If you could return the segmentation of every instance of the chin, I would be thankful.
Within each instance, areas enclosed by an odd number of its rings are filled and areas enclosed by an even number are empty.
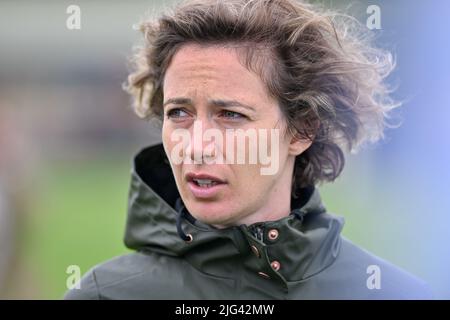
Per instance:
[[[208,202],[200,202],[194,200],[187,204],[187,208],[194,218],[204,223],[214,225],[218,225],[229,224],[230,218],[234,217],[230,210],[230,206],[222,203]]]

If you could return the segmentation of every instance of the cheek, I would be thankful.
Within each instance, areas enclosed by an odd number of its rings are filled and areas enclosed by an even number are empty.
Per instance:
[[[163,123],[162,134],[162,139],[163,147],[165,151],[167,157],[172,168],[176,178],[177,178],[177,174],[180,167],[179,163],[174,163],[173,159],[171,158],[175,155],[173,153],[175,149],[176,143],[171,139],[171,135],[173,131],[167,125],[166,127]],[[174,158],[177,159],[179,158]]]
[[[260,171],[261,165],[251,165],[247,164],[245,165],[234,165],[232,170],[234,171],[234,177],[236,177],[235,186],[235,192],[238,196],[246,194],[254,194],[259,193],[265,189],[270,184],[273,177],[261,175]]]
[[[171,138],[173,134],[174,131],[167,122],[164,122],[162,128],[162,141],[165,152],[169,159],[170,161],[170,157],[171,153],[175,146],[176,142]]]
[[[236,184],[232,189],[232,193],[228,199],[230,207],[234,207],[239,212],[254,212],[264,204],[270,196],[270,192],[276,180],[276,177],[267,175],[260,175],[260,166],[254,165],[249,166],[240,166],[238,170],[235,171],[236,177]]]
[[[163,128],[162,135],[162,141],[164,150],[169,161],[170,163],[170,156],[172,148],[171,144],[170,146],[170,141],[171,140],[167,139],[167,135]]]
[[[167,121],[163,121],[162,128],[162,136],[163,144],[166,145],[169,140],[170,132],[170,128],[168,124],[167,125]]]
[[[286,136],[284,136],[280,131],[280,136],[278,142],[278,150],[279,162],[281,163],[285,162],[284,161],[287,157],[289,153],[290,142],[290,138]]]

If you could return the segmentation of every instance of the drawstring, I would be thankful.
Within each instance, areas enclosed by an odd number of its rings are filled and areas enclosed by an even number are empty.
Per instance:
[[[305,211],[299,208],[295,208],[297,209],[292,210],[291,214],[292,214],[299,220],[300,220],[301,224],[303,222],[304,218],[308,212]]]
[[[248,229],[251,234],[257,239],[263,242],[264,228],[264,224],[262,223],[257,223],[259,224],[254,224],[249,226]]]
[[[175,205],[175,208],[178,213],[176,220],[176,224],[177,232],[181,239],[187,242],[193,241],[192,240],[192,235],[190,234],[185,234],[182,228],[182,219],[186,218],[188,220],[192,223],[194,223],[195,219],[188,213],[183,203],[182,202],[181,198],[177,198]]]
[[[304,221],[305,217],[310,218],[310,217],[318,215],[326,211],[323,208],[319,209],[313,209],[315,210],[301,208],[297,208],[297,209],[292,210],[291,214],[293,214],[302,224]]]

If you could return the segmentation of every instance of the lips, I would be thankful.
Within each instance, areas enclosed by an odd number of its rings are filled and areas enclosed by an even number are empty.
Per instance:
[[[216,196],[221,189],[226,185],[226,181],[217,177],[207,174],[200,173],[196,174],[191,172],[186,175],[186,179],[189,187],[193,195],[197,198],[210,198]]]

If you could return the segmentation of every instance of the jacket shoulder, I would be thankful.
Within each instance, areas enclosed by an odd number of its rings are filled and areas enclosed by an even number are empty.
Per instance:
[[[134,252],[129,254],[119,256],[99,264],[87,271],[80,281],[79,289],[71,289],[64,295],[64,299],[71,300],[83,300],[124,299],[156,299],[164,298],[162,293],[166,292],[164,289],[167,285],[168,274],[171,273],[173,278],[180,274],[173,269],[180,264],[173,261],[174,257],[148,253]]]
[[[366,299],[432,299],[432,293],[427,283],[406,271],[379,257],[356,245],[346,238],[342,237],[342,244],[339,256],[333,265],[328,271],[338,276],[341,280],[346,282],[346,292],[349,298]]]
[[[63,298],[65,300],[100,300],[99,291],[97,285],[95,271],[93,267],[83,276],[79,283],[78,288],[73,288],[66,292]]]
[[[135,289],[142,288],[143,279],[147,282],[155,277],[144,276],[149,273],[157,274],[156,267],[160,264],[155,260],[159,257],[138,252],[134,252],[128,254],[122,255],[101,263],[93,267],[83,275],[80,281],[79,289],[74,288],[66,292],[64,296],[64,300],[92,300],[115,299],[129,299],[134,297],[130,294],[134,287]],[[151,282],[146,285],[152,286]]]

